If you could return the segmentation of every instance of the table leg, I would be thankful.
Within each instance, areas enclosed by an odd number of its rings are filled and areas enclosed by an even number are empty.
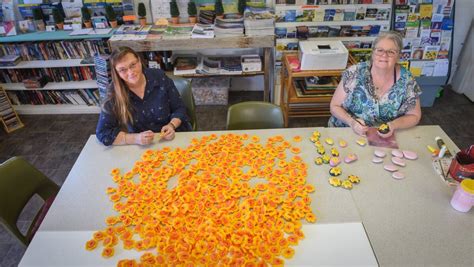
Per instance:
[[[264,99],[262,99],[266,102],[270,102],[270,82],[271,76],[272,76],[270,72],[272,67],[273,67],[273,64],[271,64],[271,48],[266,47],[265,49],[264,47]]]

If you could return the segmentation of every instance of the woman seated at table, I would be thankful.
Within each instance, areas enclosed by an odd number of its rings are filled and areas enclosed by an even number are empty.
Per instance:
[[[140,56],[129,47],[120,47],[112,53],[110,60],[112,81],[108,89],[108,95],[103,104],[96,130],[97,138],[105,145],[120,145],[133,144],[146,145],[152,142],[156,133],[166,140],[173,140],[176,131],[187,131],[192,129],[186,114],[186,108],[172,80],[165,75],[162,70],[144,68]]]
[[[351,127],[356,134],[365,135],[369,127],[376,127],[384,123],[388,124],[390,130],[383,137],[390,137],[395,130],[413,127],[421,120],[421,110],[419,97],[421,90],[408,70],[397,64],[402,46],[402,36],[395,32],[381,33],[374,43],[370,62],[363,62],[352,66],[343,73],[341,81],[336,89],[330,104],[330,108],[332,116],[328,123],[330,127]]]

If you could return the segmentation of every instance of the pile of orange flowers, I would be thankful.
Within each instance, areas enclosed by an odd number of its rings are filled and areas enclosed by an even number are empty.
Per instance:
[[[100,243],[103,247],[103,257],[113,257],[115,248],[121,241],[123,249],[143,251],[139,263],[151,265],[220,265],[249,266],[284,265],[283,258],[290,259],[294,254],[293,247],[304,237],[301,220],[305,219],[309,222],[315,222],[316,218],[310,208],[311,199],[309,194],[315,190],[314,185],[306,184],[307,166],[297,154],[287,158],[287,150],[299,154],[299,148],[294,147],[281,136],[270,137],[263,146],[258,136],[227,134],[219,136],[213,134],[199,139],[195,138],[187,148],[147,150],[130,172],[121,173],[118,168],[112,170],[111,174],[118,187],[106,189],[114,208],[119,215],[106,218],[107,228],[93,233],[93,238],[85,244],[87,250],[95,249]],[[119,266],[133,266],[137,264],[136,259],[124,259],[119,261]],[[292,141],[299,142],[302,138],[296,137]]]

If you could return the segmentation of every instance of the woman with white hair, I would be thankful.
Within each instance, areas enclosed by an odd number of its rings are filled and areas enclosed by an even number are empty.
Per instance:
[[[367,62],[363,62],[352,66],[343,73],[341,81],[336,89],[330,104],[331,116],[328,125],[334,127],[351,127],[356,134],[365,135],[369,127],[376,127],[382,124],[388,124],[390,131],[382,136],[386,137],[391,136],[395,130],[409,128],[417,125],[421,117],[420,98],[421,90],[408,70],[398,64],[402,47],[402,36],[396,32],[381,33],[374,42],[371,60]]]

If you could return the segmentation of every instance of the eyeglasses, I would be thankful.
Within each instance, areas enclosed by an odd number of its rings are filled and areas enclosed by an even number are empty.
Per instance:
[[[398,55],[398,51],[396,50],[388,49],[390,50],[385,50],[382,48],[375,48],[374,50],[374,54],[378,56],[383,56],[385,54],[389,57],[394,57]]]
[[[127,74],[129,70],[135,70],[138,66],[139,62],[140,63],[138,59],[135,63],[130,64],[128,68],[121,68],[117,70],[118,73],[122,75]]]

